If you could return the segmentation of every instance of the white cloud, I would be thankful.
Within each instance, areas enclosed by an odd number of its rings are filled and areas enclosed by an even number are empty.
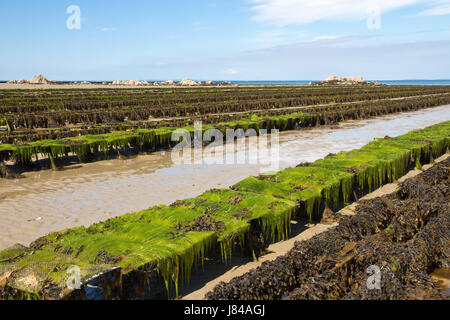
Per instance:
[[[194,22],[193,24],[192,22],[193,30],[193,31],[197,31],[195,32],[202,31],[210,29],[209,28],[201,24],[203,23],[200,22]]]
[[[405,6],[419,3],[422,0],[341,0],[337,1],[329,0],[250,0],[253,4],[252,9],[256,14],[252,17],[255,21],[271,23],[280,26],[306,24],[322,20],[343,20],[362,21],[368,18],[375,8],[383,12],[393,10]]]
[[[227,68],[229,69],[225,70],[225,73],[233,75],[239,74],[240,72],[241,71],[231,68]]]
[[[101,29],[102,32],[106,32],[115,31],[116,29],[117,28],[105,27]]]
[[[269,51],[277,48],[284,47],[299,46],[316,47],[321,46],[319,47],[328,46],[340,46],[345,44],[348,45],[353,45],[356,43],[378,37],[380,35],[352,35],[340,36],[328,35],[318,36],[310,40],[301,41],[296,43],[292,43],[287,45],[281,46],[275,46],[267,48],[264,48],[260,50],[253,50],[247,52],[254,53],[259,51],[264,52]]]
[[[450,0],[434,0],[436,1],[431,1],[431,8],[428,9],[423,11],[418,14],[420,16],[434,16],[445,15],[450,14]]]
[[[327,40],[331,40],[339,38],[339,37],[331,35],[327,35],[329,36],[319,36],[314,38],[313,41]]]
[[[237,57],[233,57],[220,63],[233,63],[240,66],[241,75],[234,77],[245,80],[246,75],[251,75],[252,80],[321,80],[332,74],[336,74],[344,76],[351,75],[361,75],[368,79],[409,79],[413,78],[424,79],[445,79],[450,69],[450,61],[448,57],[450,53],[450,41],[406,42],[396,42],[373,45],[364,41],[364,36],[346,36],[326,40],[306,41],[289,45],[284,45],[245,53]]]
[[[259,34],[254,38],[251,40],[258,43],[266,44],[264,45],[271,44],[275,44],[283,41],[284,39],[285,32],[283,31],[273,31],[271,32],[263,32]]]
[[[277,45],[299,41],[303,39],[307,38],[312,35],[304,31],[294,30],[289,30],[282,28],[276,28],[272,30],[260,32],[249,38],[247,38],[248,42],[254,44],[260,48],[265,48]]]

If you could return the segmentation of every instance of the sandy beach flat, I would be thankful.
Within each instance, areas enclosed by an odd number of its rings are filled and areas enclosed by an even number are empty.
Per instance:
[[[235,84],[226,86],[203,85],[191,86],[169,85],[142,85],[136,86],[128,85],[92,84],[94,83],[88,84],[38,84],[40,85],[32,84],[18,84],[0,83],[0,90],[37,90],[41,89],[43,90],[52,89],[56,90],[61,89],[147,89],[170,88],[212,88],[226,88],[228,87],[243,86]],[[244,85],[249,87],[258,86],[256,85]]]
[[[147,86],[140,86],[118,85],[91,84],[42,84],[38,85],[28,84],[16,84],[0,83],[0,90],[21,90],[19,89],[28,90],[51,89],[59,90],[57,89],[104,89],[125,88],[125,89],[129,88],[133,89],[134,88],[139,88],[141,89],[146,88],[150,89],[157,88],[166,88],[177,87],[175,86],[155,86],[151,85]],[[201,86],[197,86],[193,88],[200,87]]]

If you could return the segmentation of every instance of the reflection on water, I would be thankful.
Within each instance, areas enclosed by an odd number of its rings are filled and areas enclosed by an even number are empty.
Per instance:
[[[73,170],[54,171],[45,171],[25,174],[26,178],[15,181],[0,180],[0,249],[18,242],[26,245],[37,238],[51,232],[80,225],[86,225],[130,212],[139,211],[158,204],[169,204],[175,201],[196,196],[211,188],[226,188],[249,176],[258,174],[265,169],[269,159],[261,159],[269,155],[262,155],[257,164],[235,165],[172,165],[171,152],[159,152],[148,155],[144,155],[126,160],[117,159],[87,164]],[[450,105],[410,113],[385,116],[377,119],[347,122],[331,128],[321,128],[280,133],[280,169],[297,165],[302,162],[310,162],[332,153],[360,148],[377,137],[396,136],[437,123],[450,120]],[[236,147],[232,154],[238,158],[245,157],[255,144]]]
[[[445,299],[450,299],[450,269],[436,269],[431,275],[434,281],[435,280],[438,284],[444,298]]]

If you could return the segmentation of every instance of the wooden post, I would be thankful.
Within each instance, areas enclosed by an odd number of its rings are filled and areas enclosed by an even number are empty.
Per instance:
[[[50,154],[49,153],[49,157],[51,164],[52,170],[56,171],[57,169],[56,165],[55,164],[53,156]]]

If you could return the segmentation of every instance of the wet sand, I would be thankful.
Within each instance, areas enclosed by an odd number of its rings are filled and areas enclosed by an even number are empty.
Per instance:
[[[221,165],[173,165],[170,152],[157,152],[149,155],[142,155],[126,160],[117,159],[92,163],[61,171],[46,171],[26,173],[25,178],[14,181],[0,180],[0,250],[16,243],[27,245],[38,237],[63,229],[83,225],[87,225],[131,212],[139,211],[155,205],[170,204],[174,201],[197,196],[212,188],[226,188],[249,176],[260,174],[261,170],[269,170],[265,164]],[[422,128],[444,121],[450,120],[450,106],[444,106],[403,114],[396,114],[369,120],[347,122],[331,128],[318,128],[307,130],[284,132],[280,133],[280,170],[302,162],[313,161],[329,154],[359,148],[371,141],[374,137],[397,136],[412,130]],[[245,157],[249,149],[247,145],[232,153],[239,158]],[[267,156],[259,159],[269,160]]]
[[[445,299],[449,300],[450,298],[450,269],[438,269],[433,272],[431,276],[432,276],[433,280],[437,282],[442,292]]]

